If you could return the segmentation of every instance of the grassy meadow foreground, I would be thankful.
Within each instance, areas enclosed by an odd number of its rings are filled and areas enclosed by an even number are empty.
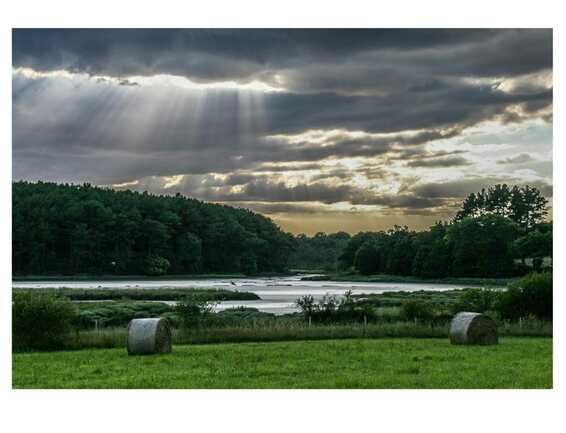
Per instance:
[[[408,338],[278,342],[269,343],[221,344],[175,346],[171,354],[160,356],[130,357],[123,348],[117,349],[22,353],[13,355],[13,388],[461,388],[552,388],[552,338],[503,337],[497,346],[474,347],[450,345],[447,339],[418,339]]]

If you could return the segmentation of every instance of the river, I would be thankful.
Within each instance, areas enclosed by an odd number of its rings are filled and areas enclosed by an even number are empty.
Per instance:
[[[261,311],[277,314],[284,314],[298,311],[295,305],[297,298],[306,295],[311,295],[316,299],[320,299],[326,294],[340,297],[349,289],[354,294],[364,294],[381,293],[389,291],[449,290],[467,287],[463,285],[428,283],[373,283],[322,281],[301,281],[302,275],[285,277],[227,279],[223,278],[203,279],[168,279],[150,280],[146,279],[134,280],[89,280],[71,281],[67,280],[27,281],[13,281],[13,288],[56,288],[63,287],[88,289],[95,288],[183,288],[191,287],[198,288],[218,288],[252,292],[258,295],[262,300],[248,301],[227,301],[219,303],[216,307],[217,311],[240,306],[253,307]]]

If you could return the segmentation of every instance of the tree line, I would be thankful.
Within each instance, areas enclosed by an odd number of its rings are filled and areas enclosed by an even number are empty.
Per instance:
[[[293,236],[284,232],[268,218],[248,210],[207,203],[181,196],[159,196],[129,191],[119,191],[91,186],[48,183],[14,182],[12,186],[13,208],[12,219],[13,275],[144,274],[152,275],[206,272],[240,272],[248,274],[263,272],[281,272],[287,269],[289,257],[295,242]]]
[[[359,233],[353,236],[343,232],[310,236],[285,233],[269,219],[248,210],[207,203],[181,196],[163,196],[80,185],[46,183],[13,182],[13,275],[142,274],[150,275],[235,272],[253,275],[264,272],[283,272],[289,269],[323,270],[328,271],[354,270],[362,274],[386,274],[427,278],[460,277],[503,277],[524,274],[533,268],[542,269],[544,258],[552,257],[552,223],[546,222],[547,201],[535,187],[498,185],[467,196],[453,221],[437,223],[427,230],[418,232],[399,226],[386,231]]]
[[[547,201],[536,188],[529,186],[511,188],[503,183],[470,195],[464,201],[460,210],[452,222],[439,222],[423,232],[410,231],[407,227],[396,226],[388,231],[358,233],[352,237],[339,258],[343,269],[352,268],[362,274],[385,274],[431,278],[456,277],[506,277],[524,274],[533,269],[540,270],[543,266],[543,259],[552,257],[552,223],[544,222],[547,214]]]

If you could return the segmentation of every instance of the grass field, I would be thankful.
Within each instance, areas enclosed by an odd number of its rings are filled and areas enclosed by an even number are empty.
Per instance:
[[[21,353],[13,355],[13,388],[20,388],[456,388],[552,388],[552,338],[500,338],[500,345],[479,347],[449,345],[448,339],[372,339],[193,345],[174,346],[172,354],[159,356],[129,357],[123,349],[86,350],[65,352]]]

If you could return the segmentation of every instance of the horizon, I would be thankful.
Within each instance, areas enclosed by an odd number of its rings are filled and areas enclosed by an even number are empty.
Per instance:
[[[13,180],[82,184],[167,195],[179,193],[190,198],[249,209],[269,217],[286,232],[307,234],[382,230],[397,224],[419,231],[454,215],[465,196],[493,184],[532,185],[540,189],[552,208],[552,29],[460,30],[442,29],[222,30],[151,30],[17,29],[13,31],[12,93],[13,125]]]

